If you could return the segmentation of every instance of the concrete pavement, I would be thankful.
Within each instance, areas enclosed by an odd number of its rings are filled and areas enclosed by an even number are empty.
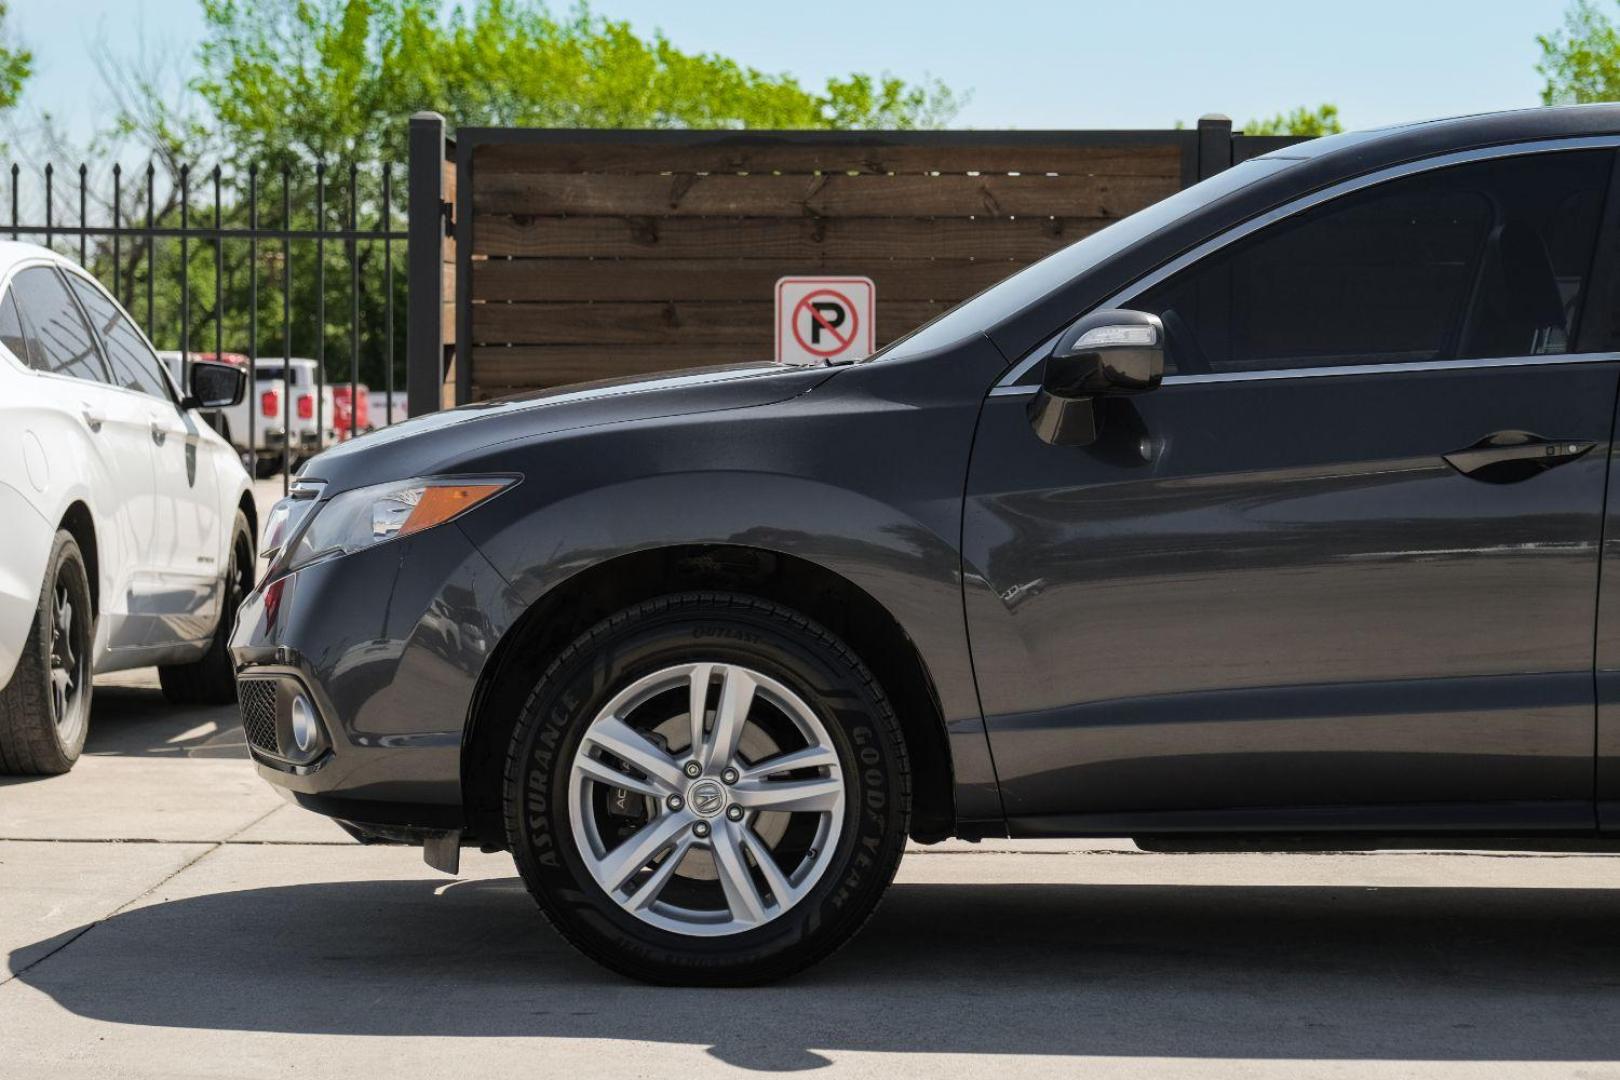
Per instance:
[[[1557,1077],[1620,1077],[1620,862],[1600,857],[1452,855],[1168,856],[1082,843],[955,845],[909,853],[891,895],[864,934],[831,961],[782,986],[743,991],[655,990],[615,977],[577,956],[544,925],[504,856],[467,855],[455,880],[426,869],[414,849],[358,846],[328,822],[285,804],[252,774],[230,709],[169,709],[146,672],[100,683],[89,754],[69,777],[0,783],[0,1069],[5,1078],[533,1075],[631,1077],[815,1070],[854,1076]]]

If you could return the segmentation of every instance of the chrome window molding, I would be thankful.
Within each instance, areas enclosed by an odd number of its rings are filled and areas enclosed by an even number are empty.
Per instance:
[[[1124,306],[1136,296],[1201,259],[1264,228],[1344,195],[1395,179],[1456,165],[1499,158],[1585,149],[1614,149],[1620,146],[1620,136],[1606,135],[1532,141],[1471,149],[1413,161],[1356,177],[1308,194],[1241,223],[1138,278],[1097,305],[1092,311]],[[1165,385],[1364,374],[1375,370],[1386,372],[1444,370],[1460,367],[1512,366],[1612,359],[1608,354],[1565,354],[1546,356],[1476,360],[1455,360],[1408,364],[1373,364],[1336,367],[1272,369],[1260,371],[1166,376]],[[997,382],[990,395],[1003,396],[1032,393],[1037,387],[1015,385],[1046,357],[1056,340],[1056,334],[1032,350]]]
[[[1341,377],[1376,374],[1451,371],[1481,369],[1620,362],[1620,353],[1561,354],[1518,357],[1291,368],[1164,376],[1162,386],[1168,386]],[[998,385],[989,392],[992,397],[1031,396],[1040,388],[1036,383],[1019,385]]]

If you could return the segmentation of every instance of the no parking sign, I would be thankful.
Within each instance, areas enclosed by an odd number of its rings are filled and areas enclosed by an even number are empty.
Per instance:
[[[785,365],[806,365],[854,361],[871,354],[875,349],[875,287],[868,277],[807,276],[779,278],[776,287],[776,361]]]

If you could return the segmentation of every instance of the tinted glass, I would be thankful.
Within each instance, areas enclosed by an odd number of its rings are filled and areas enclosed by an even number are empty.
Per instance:
[[[1289,159],[1255,158],[1233,167],[1136,212],[1016,272],[882,348],[869,359],[910,357],[965,340],[1062,288],[1083,272],[1163,229],[1225,197],[1296,164]]]
[[[11,291],[8,289],[0,303],[0,342],[25,364],[30,364],[29,353],[15,299]]]
[[[101,335],[114,383],[122,387],[166,399],[171,397],[161,370],[162,363],[144,341],[134,326],[99,288],[75,274],[67,274],[68,280]]]
[[[58,273],[49,267],[31,267],[18,272],[10,289],[23,313],[30,365],[40,370],[95,381],[107,381],[92,333]]]
[[[1590,265],[1612,158],[1608,151],[1583,151],[1507,158],[1436,170],[1347,195],[1239,241],[1153,288],[1127,306],[1158,313],[1164,319],[1176,370],[1192,373],[1555,354],[1571,350],[1580,300]]]

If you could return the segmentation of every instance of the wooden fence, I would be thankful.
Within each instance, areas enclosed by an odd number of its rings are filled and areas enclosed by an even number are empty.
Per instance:
[[[451,142],[436,115],[412,120],[412,412],[428,405],[434,381],[459,403],[562,383],[773,357],[773,290],[778,277],[799,274],[864,275],[875,282],[879,347],[1015,270],[1241,159],[1291,140],[1235,137],[1224,118],[1203,120],[1197,129],[1151,132],[634,132],[463,128]],[[418,257],[418,235],[435,249]]]

